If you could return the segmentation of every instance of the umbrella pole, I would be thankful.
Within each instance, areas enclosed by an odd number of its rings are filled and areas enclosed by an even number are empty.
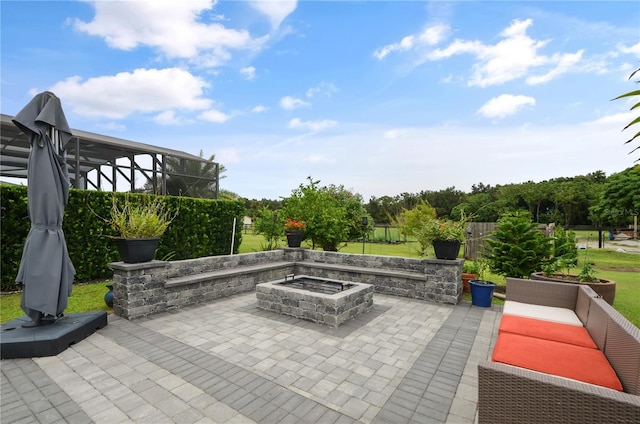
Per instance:
[[[48,132],[49,132],[49,137],[51,141],[53,147],[56,154],[60,155],[59,134],[57,130],[56,130],[54,126],[51,126]]]

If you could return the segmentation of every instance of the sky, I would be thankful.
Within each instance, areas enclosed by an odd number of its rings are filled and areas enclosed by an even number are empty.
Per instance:
[[[630,101],[610,99],[637,88],[628,75],[640,66],[640,2],[636,1],[246,1],[183,0],[179,1],[1,1],[1,113],[15,115],[37,93],[50,90],[60,98],[70,127],[216,158],[226,169],[220,187],[250,199],[287,197],[310,176],[322,185],[343,185],[365,199],[453,187],[469,193],[473,184],[496,185],[583,175],[600,170],[609,175],[632,166],[638,154],[630,154],[631,130],[621,131],[633,118]]]

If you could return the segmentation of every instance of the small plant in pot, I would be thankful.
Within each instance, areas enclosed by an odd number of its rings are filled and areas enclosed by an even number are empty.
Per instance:
[[[306,227],[305,222],[301,219],[286,218],[284,223],[285,229],[285,233],[289,247],[300,247],[301,243],[304,238],[304,231]]]
[[[457,258],[461,244],[465,240],[467,223],[463,216],[458,220],[438,219],[435,210],[427,201],[423,201],[412,209],[403,211],[397,219],[402,234],[416,239],[420,246],[420,254],[425,255],[429,247],[433,246],[435,252],[436,258],[441,259],[453,260]]]
[[[478,274],[480,271],[480,266],[479,261],[471,261],[465,260],[462,271],[463,293],[470,293],[469,281],[476,279]]]
[[[563,256],[555,257],[553,261],[544,268],[542,272],[532,272],[530,278],[534,280],[538,280],[587,285],[590,287],[608,303],[612,306],[615,299],[616,291],[616,281],[597,277],[596,272],[588,258],[589,242],[589,238],[587,238],[587,245],[584,250],[584,255],[582,265],[578,274],[570,273],[570,270],[577,267],[577,258],[578,260],[577,248],[574,247],[575,252],[571,252],[567,257]]]
[[[160,197],[146,197],[139,203],[133,203],[127,195],[123,205],[119,205],[114,195],[110,212],[110,217],[107,221],[110,226],[119,235],[113,238],[124,263],[134,263],[147,262],[152,260],[161,237],[177,214],[167,210]]]
[[[469,281],[470,291],[471,291],[472,303],[474,306],[487,307],[491,307],[493,294],[496,287],[496,283],[484,279],[484,275],[488,269],[488,264],[484,259],[479,259],[475,261],[477,268],[477,278]]]

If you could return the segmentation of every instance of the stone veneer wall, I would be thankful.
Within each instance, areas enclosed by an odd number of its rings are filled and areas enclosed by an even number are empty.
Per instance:
[[[116,315],[129,319],[137,318],[174,308],[204,302],[254,289],[256,284],[282,278],[287,273],[292,273],[294,265],[292,261],[287,270],[267,270],[255,271],[255,269],[277,262],[285,261],[285,251],[281,250],[244,254],[215,256],[169,262],[161,261],[133,264],[119,262],[108,264],[114,271],[113,287],[114,297],[113,311]],[[254,272],[226,276],[219,278],[174,286],[167,284],[172,279],[201,274],[240,270],[248,267],[253,268]]]
[[[387,256],[347,254],[341,253],[320,251],[304,250],[304,261],[297,263],[296,273],[348,281],[355,281],[375,285],[375,292],[393,295],[434,301],[440,303],[457,304],[462,296],[462,270],[463,260],[422,259]],[[321,264],[326,264],[331,266],[323,268]]]
[[[257,305],[259,308],[330,326],[335,327],[368,311],[373,305],[374,286],[368,284],[354,283],[352,287],[347,290],[331,294],[312,292],[290,287],[274,282],[266,282],[256,286]]]
[[[164,311],[166,310],[166,296],[164,288],[164,283],[167,274],[168,262],[160,261],[153,261],[139,264],[127,264],[122,262],[110,263],[109,267],[114,271],[113,282],[113,289],[114,297],[113,310],[116,315],[129,319],[136,318]]]
[[[283,279],[285,275],[293,273],[349,281],[372,284],[376,292],[428,300],[440,303],[457,304],[462,296],[462,285],[461,276],[463,260],[413,259],[409,258],[317,251],[301,248],[285,248],[272,251],[233,255],[225,255],[169,262],[159,261],[138,264],[112,263],[108,266],[113,270],[114,314],[128,319],[132,319],[243,292],[254,290],[258,283]]]

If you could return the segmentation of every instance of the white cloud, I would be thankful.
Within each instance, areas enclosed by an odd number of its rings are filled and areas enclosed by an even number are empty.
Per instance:
[[[573,54],[554,55],[552,58],[553,62],[557,63],[557,66],[545,74],[538,76],[531,76],[526,79],[527,84],[533,85],[548,82],[558,76],[571,70],[582,58],[584,50],[580,50]]]
[[[521,109],[527,106],[535,106],[535,99],[532,97],[521,95],[517,95],[503,94],[490,100],[486,103],[478,110],[478,114],[490,118],[503,118],[515,114]]]
[[[280,105],[283,109],[288,110],[292,110],[301,107],[311,106],[309,105],[311,104],[300,99],[295,98],[291,96],[286,96],[280,99]]]
[[[635,113],[630,111],[631,112],[624,112],[611,115],[604,116],[597,119],[593,121],[587,124],[600,125],[607,125],[614,124],[620,127],[620,130],[635,118]]]
[[[107,123],[102,123],[97,125],[100,129],[104,130],[111,131],[121,132],[126,130],[126,126],[122,124],[115,122],[109,122]]]
[[[582,58],[583,50],[573,53],[555,53],[551,56],[541,55],[539,51],[552,40],[536,40],[527,35],[527,30],[534,22],[530,19],[524,20],[515,20],[499,34],[504,38],[494,45],[488,45],[478,41],[456,40],[444,48],[432,50],[426,57],[431,60],[441,60],[460,54],[473,54],[478,61],[472,66],[472,75],[467,85],[484,87],[501,84],[525,76],[534,69],[543,69],[548,70],[543,75],[530,77],[525,81],[529,84],[537,84],[546,82],[577,67]]]
[[[307,129],[314,132],[323,130],[337,125],[337,121],[329,120],[306,121],[302,121],[298,118],[294,118],[288,123],[288,128],[295,129]]]
[[[95,15],[92,21],[86,22],[76,19],[72,21],[73,28],[94,36],[102,37],[110,47],[123,50],[132,50],[139,46],[147,46],[158,49],[161,53],[170,58],[192,59],[203,66],[218,66],[231,58],[230,49],[255,49],[260,47],[268,40],[268,36],[255,39],[245,30],[230,29],[217,22],[203,23],[206,12],[211,11],[216,3],[212,0],[166,1],[145,0],[129,1],[105,1],[95,0],[89,2],[95,8]]]
[[[308,163],[315,164],[322,164],[331,163],[335,162],[335,159],[332,160],[325,155],[323,154],[311,154],[309,155],[304,157],[304,161]]]
[[[215,158],[216,162],[227,165],[230,164],[240,163],[240,152],[236,149],[231,149],[229,148],[227,149],[216,150],[215,154]]]
[[[78,75],[68,78],[53,85],[49,89],[70,104],[73,109],[78,115],[118,119],[124,118],[133,113],[149,113],[170,110],[201,110],[210,107],[211,100],[202,97],[204,89],[210,87],[208,83],[184,70],[177,68],[168,68],[164,69],[136,69],[132,73],[122,72],[115,75],[90,78],[84,81]]]
[[[250,67],[245,67],[239,70],[240,74],[244,76],[247,80],[251,80],[255,79],[256,75],[255,76],[256,68],[252,66],[248,66]]]
[[[211,109],[199,114],[198,118],[203,120],[215,123],[223,123],[230,119],[231,119],[231,115],[229,115],[215,109]]]
[[[402,38],[399,42],[390,44],[377,49],[374,51],[373,56],[380,60],[384,59],[388,55],[393,52],[397,51],[401,52],[405,51],[409,51],[422,46],[432,46],[437,44],[445,38],[447,37],[450,31],[449,26],[439,24],[428,27],[420,34],[409,35]]]
[[[297,134],[285,143],[277,143],[288,135],[262,134],[234,134],[225,139],[226,148],[241,145],[248,152],[242,156],[242,170],[238,169],[225,180],[231,190],[250,198],[277,198],[286,196],[310,175],[326,184],[341,184],[363,195],[365,201],[371,196],[393,196],[403,192],[414,193],[427,189],[436,191],[450,187],[466,191],[479,182],[492,185],[546,180],[557,177],[582,175],[599,170],[612,174],[633,165],[634,157],[628,155],[629,145],[623,144],[630,136],[622,132],[619,124],[570,123],[559,125],[545,125],[540,123],[511,125],[475,126],[466,124],[411,127],[409,134],[392,142],[384,137],[385,128],[380,128],[374,123],[365,127],[342,124],[331,131]],[[462,154],[465,158],[482,158],[483,166],[479,169],[451,173],[451,162]],[[282,161],[291,157],[291,151],[296,151],[296,158],[314,158],[301,164],[282,167]],[[354,166],[354,159],[360,160],[365,166]],[[272,143],[264,144],[263,137],[273,139]],[[247,147],[248,140],[257,140]],[[257,175],[253,179],[246,175]],[[322,158],[332,159],[323,162]]]
[[[618,45],[618,50],[623,53],[628,54],[640,55],[640,42],[630,46],[626,46],[622,44]]]
[[[283,20],[297,8],[297,0],[257,0],[249,2],[252,7],[267,17],[270,21],[273,28],[279,27]]]
[[[321,83],[314,87],[308,89],[306,93],[307,98],[311,98],[317,94],[321,94],[327,97],[332,97],[330,96],[338,91],[334,84],[322,81]]]
[[[261,113],[267,111],[268,109],[266,106],[262,105],[256,105],[252,110],[252,112],[257,113]]]
[[[167,110],[157,115],[154,119],[155,122],[161,125],[178,125],[184,123],[180,118],[176,116],[175,111],[171,110]]]
[[[391,129],[393,130],[388,130],[384,132],[383,136],[387,139],[396,139],[404,136],[408,134],[410,130],[406,129]]]

